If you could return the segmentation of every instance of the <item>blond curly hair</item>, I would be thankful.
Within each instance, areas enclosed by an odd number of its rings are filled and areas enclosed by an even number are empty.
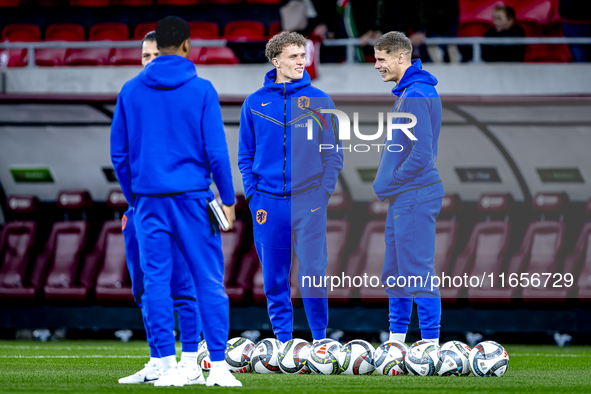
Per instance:
[[[307,43],[306,38],[302,35],[298,33],[293,32],[283,31],[270,39],[266,45],[265,54],[270,63],[273,58],[278,58],[286,47],[293,45],[305,47]]]

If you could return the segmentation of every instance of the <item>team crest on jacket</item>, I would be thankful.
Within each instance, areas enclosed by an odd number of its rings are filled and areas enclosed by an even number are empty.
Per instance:
[[[124,214],[121,221],[122,221],[122,230],[125,230],[127,222],[127,220],[128,220],[126,215]]]
[[[256,216],[256,221],[261,225],[265,223],[267,219],[267,212],[264,210],[261,209],[257,211]]]
[[[302,96],[298,98],[298,107],[301,109],[307,109],[310,105],[310,100],[309,98],[305,96]]]

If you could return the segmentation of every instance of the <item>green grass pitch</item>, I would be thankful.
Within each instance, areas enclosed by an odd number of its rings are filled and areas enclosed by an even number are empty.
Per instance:
[[[127,343],[103,340],[99,341],[70,341],[46,343],[22,341],[0,341],[0,393],[113,393],[205,391],[263,394],[274,393],[384,393],[392,394],[409,393],[518,393],[522,394],[539,393],[591,393],[591,347],[572,346],[568,347],[507,345],[510,361],[508,372],[503,378],[455,377],[380,376],[376,375],[363,376],[271,375],[246,374],[237,375],[245,387],[229,389],[217,387],[191,386],[168,388],[156,388],[151,385],[118,385],[117,379],[133,373],[142,368],[148,357],[148,347],[144,341],[134,341]]]

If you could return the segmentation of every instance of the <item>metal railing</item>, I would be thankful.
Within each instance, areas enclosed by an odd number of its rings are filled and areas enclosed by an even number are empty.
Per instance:
[[[439,37],[437,38],[426,38],[423,44],[430,45],[471,45],[473,49],[473,57],[472,62],[477,63],[482,62],[481,52],[481,45],[519,45],[542,44],[591,44],[591,37],[509,37],[503,38],[481,37]],[[322,43],[326,46],[346,46],[347,50],[346,55],[346,63],[355,63],[355,49],[359,44],[359,39],[354,38],[352,39],[340,39],[326,40]]]
[[[424,45],[471,45],[473,49],[473,64],[482,62],[481,45],[521,45],[554,44],[568,44],[591,45],[591,37],[506,37],[502,38],[482,37],[440,37],[436,38],[425,38]],[[28,67],[35,67],[35,49],[98,48],[140,48],[140,41],[136,39],[131,41],[88,41],[76,42],[56,41],[34,42],[0,42],[0,49],[28,49]],[[322,45],[334,47],[346,47],[346,63],[355,63],[355,48],[361,45],[358,38],[345,38],[343,39],[326,39]],[[192,40],[190,44],[194,47],[222,47],[227,45],[227,40],[221,39],[211,40]]]

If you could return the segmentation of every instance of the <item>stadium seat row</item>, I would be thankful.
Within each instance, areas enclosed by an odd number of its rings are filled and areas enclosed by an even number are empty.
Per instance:
[[[516,23],[523,27],[528,37],[564,37],[562,27],[563,21],[558,12],[558,6],[559,0],[460,0],[459,5],[460,12],[457,37],[483,36],[487,31],[493,27],[493,12],[495,7],[503,4],[514,8],[516,15]],[[524,62],[556,62],[560,63],[573,61],[567,45],[529,45],[526,50]]]
[[[156,4],[161,5],[184,6],[190,6],[200,4],[229,5],[238,4],[265,4],[278,5],[280,0],[70,0],[66,2],[71,6],[88,7],[104,7],[112,5],[121,6],[150,6]],[[26,3],[26,0],[0,0],[0,7],[17,7]],[[35,4],[45,6],[59,6],[64,3],[60,0],[51,0],[47,1],[41,0]]]
[[[565,193],[538,193],[533,201],[533,209],[540,214],[540,219],[529,224],[518,251],[509,257],[508,248],[512,227],[509,218],[514,208],[513,198],[507,194],[485,194],[480,197],[476,208],[486,219],[473,225],[466,248],[453,260],[459,230],[455,215],[461,212],[461,201],[457,195],[446,196],[443,200],[441,213],[436,223],[436,273],[453,277],[468,276],[486,279],[476,287],[443,284],[440,290],[444,304],[456,305],[468,302],[473,306],[510,305],[515,298],[522,298],[526,304],[564,305],[568,298],[578,298],[582,304],[591,305],[591,220],[584,224],[574,248],[565,258],[564,241],[565,224],[561,217],[570,202]],[[0,240],[0,299],[31,300],[43,290],[46,300],[84,301],[94,292],[99,302],[132,301],[120,220],[109,220],[104,223],[92,252],[84,256],[88,225],[84,219],[54,223],[43,252],[36,256],[32,255],[37,224],[33,219],[7,222]],[[355,277],[364,275],[380,277],[385,253],[384,234],[387,203],[375,201],[369,205],[370,220],[365,224],[355,252],[349,256],[344,255],[349,238],[350,222],[346,219],[329,219],[327,225],[328,262],[327,275]],[[225,285],[232,303],[256,302],[265,303],[262,269],[253,246],[248,207],[241,196],[237,203],[238,219],[234,231],[221,235],[225,264]],[[386,295],[382,287],[337,287],[328,293],[333,304],[346,304],[359,297],[363,303],[385,303]],[[64,191],[58,196],[57,207],[70,215],[90,209],[92,202],[87,191]],[[9,196],[6,207],[14,214],[31,215],[38,209],[38,199],[28,196]],[[551,284],[521,287],[508,285],[509,275],[536,274],[552,274]],[[329,216],[335,217],[350,210],[352,203],[345,194],[335,193],[329,202]],[[118,216],[128,206],[120,191],[111,191],[106,205]],[[299,264],[296,259],[292,268],[292,299],[297,302],[300,295],[296,272]],[[574,283],[569,287],[555,276],[573,274]],[[506,286],[501,286],[499,279],[504,272]],[[586,206],[586,212],[591,215],[591,199]],[[491,283],[488,279],[491,274],[495,280]]]
[[[66,65],[70,66],[107,65],[130,65],[141,64],[141,52],[139,48],[39,49],[35,50],[35,63],[40,66],[55,66]],[[224,39],[231,41],[259,41],[266,40],[265,27],[260,21],[234,21],[227,24],[224,28]],[[238,59],[230,48],[224,47],[193,48],[190,59],[197,64],[235,64],[239,63]],[[101,23],[90,27],[88,41],[128,41],[130,36],[127,25],[119,23]],[[13,24],[5,26],[2,32],[2,41],[19,42],[34,42],[41,41],[40,27],[30,24]],[[45,41],[62,41],[77,42],[86,40],[83,26],[75,24],[55,24],[49,26],[45,33]],[[211,22],[197,21],[188,23],[191,30],[191,39],[218,39],[220,31],[218,24]],[[28,64],[28,51],[25,49],[9,50],[9,67],[21,67]],[[155,29],[157,22],[140,23],[135,27],[132,40],[141,40],[149,32]],[[269,35],[275,35],[280,31],[279,21],[269,25]]]

